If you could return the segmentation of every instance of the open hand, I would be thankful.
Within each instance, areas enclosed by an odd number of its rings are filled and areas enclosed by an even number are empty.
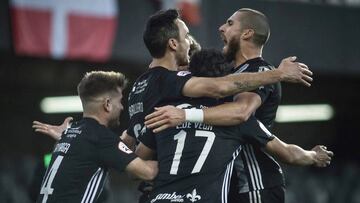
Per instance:
[[[182,109],[177,108],[174,106],[167,105],[169,106],[157,107],[155,107],[155,111],[145,117],[145,124],[147,128],[152,129],[154,133],[157,133],[170,127],[174,127],[181,124],[185,122],[185,111]]]
[[[67,117],[62,124],[57,126],[44,123],[37,121],[33,121],[32,129],[33,127],[35,130],[35,132],[38,132],[49,136],[56,140],[60,140],[62,132],[67,128],[68,128],[69,124],[73,119],[72,117]]]
[[[304,85],[309,87],[312,85],[309,83],[313,81],[312,77],[313,74],[309,69],[306,64],[301,63],[299,62],[295,62],[296,58],[295,56],[292,57],[284,58],[278,68],[279,71],[282,71],[282,81],[287,82],[296,83],[300,83]]]

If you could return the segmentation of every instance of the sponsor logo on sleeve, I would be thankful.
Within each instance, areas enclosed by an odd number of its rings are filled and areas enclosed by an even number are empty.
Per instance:
[[[121,151],[124,151],[122,152],[129,154],[134,152],[128,148],[123,142],[119,142],[118,147]]]

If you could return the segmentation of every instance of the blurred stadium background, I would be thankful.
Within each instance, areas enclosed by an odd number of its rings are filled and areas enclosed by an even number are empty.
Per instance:
[[[147,17],[160,8],[176,7],[182,10],[184,20],[188,23],[191,33],[196,37],[203,47],[222,49],[222,44],[217,29],[233,12],[242,7],[250,7],[264,12],[269,18],[272,31],[270,40],[264,50],[264,58],[277,66],[283,57],[294,55],[309,65],[315,74],[312,88],[307,88],[297,85],[283,84],[283,105],[324,104],[327,110],[319,114],[326,117],[322,120],[287,122],[287,120],[276,123],[274,133],[289,143],[295,143],[307,149],[317,144],[324,144],[336,154],[330,167],[323,169],[282,166],[285,172],[287,186],[286,203],[360,203],[360,155],[359,151],[360,113],[360,22],[360,0],[269,0],[265,1],[255,0],[222,1],[210,0],[89,0],[85,1],[53,0],[1,0],[0,5],[0,106],[1,110],[0,127],[1,136],[0,149],[0,203],[23,203],[32,202],[32,194],[36,189],[36,173],[40,171],[44,161],[44,155],[52,150],[54,141],[47,137],[33,132],[31,125],[33,120],[37,120],[60,124],[66,116],[81,117],[81,113],[45,113],[40,107],[41,101],[46,97],[76,95],[76,85],[86,71],[98,69],[119,71],[125,73],[132,83],[147,67],[150,57],[142,41],[142,33]],[[126,174],[117,174],[112,171],[106,191],[106,202],[129,203],[135,202],[138,195],[136,182],[130,180]],[[122,115],[119,133],[127,127],[127,108]],[[311,113],[321,112],[307,107],[299,113],[306,113],[306,118],[316,118]],[[293,118],[300,112],[290,112],[286,110],[285,114]]]

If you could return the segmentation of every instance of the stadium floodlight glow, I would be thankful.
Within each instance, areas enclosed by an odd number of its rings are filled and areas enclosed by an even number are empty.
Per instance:
[[[334,111],[332,106],[327,104],[311,104],[307,105],[280,105],[277,112],[276,118],[276,122],[282,123],[287,122],[298,122],[319,121],[323,121],[330,120],[333,116],[334,115]]]
[[[42,111],[42,112],[47,113],[74,113],[81,112],[83,111],[80,99],[78,96],[61,96],[57,97],[47,97],[41,100],[40,107]]]

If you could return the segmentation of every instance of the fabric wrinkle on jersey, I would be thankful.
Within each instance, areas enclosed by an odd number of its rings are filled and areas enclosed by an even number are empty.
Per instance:
[[[264,150],[258,147],[255,147],[250,144],[246,144],[238,157],[235,161],[235,168],[234,172],[236,172],[238,179],[237,189],[239,193],[246,193],[250,191],[254,191],[279,186],[285,186],[284,176],[280,166],[271,155],[267,154]],[[279,82],[275,84],[262,86],[252,91],[260,96],[262,104],[256,111],[254,115],[258,119],[269,129],[272,128],[275,118],[277,109],[281,99],[281,86]],[[265,61],[260,57],[248,60],[239,66],[234,68],[233,72],[237,73],[246,72],[260,72],[274,69],[273,66]]]
[[[261,147],[265,146],[268,141],[273,139],[272,135],[263,131],[260,127],[256,128],[258,121],[252,116],[248,123],[239,126],[223,127],[213,126],[200,123],[191,123],[187,122],[174,128],[167,129],[155,135],[150,130],[140,135],[139,139],[144,145],[157,150],[157,159],[159,162],[159,173],[155,180],[154,191],[150,194],[150,198],[149,202],[153,203],[158,202],[205,202],[209,203],[214,202],[226,202],[228,193],[233,165],[233,161],[239,153],[241,149],[241,145],[249,140],[253,143]],[[221,103],[217,100],[208,98],[200,99],[192,99],[183,97],[182,101],[171,103],[169,105],[189,104],[191,109],[195,103],[196,108],[207,106],[211,106]],[[156,146],[152,146],[154,142],[155,139]],[[254,129],[260,129],[255,132]]]
[[[95,202],[102,191],[103,185],[107,175],[108,168],[113,168],[120,172],[124,171],[125,167],[137,157],[132,151],[122,145],[121,139],[109,129],[102,125],[92,118],[84,118],[79,121],[72,123],[71,127],[66,129],[63,133],[61,138],[55,145],[50,164],[44,176],[41,190],[37,202]]]

